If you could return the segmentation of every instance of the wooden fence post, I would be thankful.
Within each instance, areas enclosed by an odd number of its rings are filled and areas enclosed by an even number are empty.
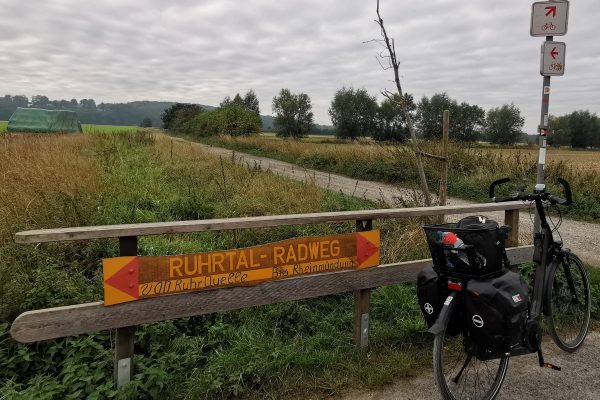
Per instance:
[[[445,206],[447,202],[448,163],[449,165],[448,155],[449,129],[449,111],[444,109],[443,116],[442,148],[441,161],[441,172],[440,179],[439,194],[438,198],[440,206]],[[441,214],[438,218],[438,223],[445,223],[445,216]]]
[[[369,313],[371,289],[363,289],[361,290],[354,291],[354,312],[353,335],[353,341],[355,345],[361,349],[366,349],[369,344]],[[372,220],[356,220],[356,232],[372,230]]]
[[[511,209],[509,210],[505,210],[505,222],[504,220],[505,225],[511,225],[512,229],[506,241],[506,247],[517,247],[519,244],[519,209]]]
[[[119,388],[130,382],[132,376],[133,370],[134,340],[135,332],[135,326],[129,326],[116,329],[115,348],[114,371],[114,380]],[[119,237],[119,250],[120,256],[136,256],[138,248],[138,240],[137,236],[128,236],[124,237]]]

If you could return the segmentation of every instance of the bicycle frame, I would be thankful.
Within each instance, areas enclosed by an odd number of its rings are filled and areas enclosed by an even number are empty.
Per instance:
[[[551,229],[546,218],[546,213],[541,199],[535,199],[536,209],[540,218],[541,224],[541,233],[535,233],[534,240],[534,252],[533,259],[535,266],[535,274],[533,291],[531,300],[530,319],[533,320],[538,319],[544,311],[543,307],[545,295],[544,290],[547,286],[548,277],[546,273],[550,264],[555,257],[555,244]]]

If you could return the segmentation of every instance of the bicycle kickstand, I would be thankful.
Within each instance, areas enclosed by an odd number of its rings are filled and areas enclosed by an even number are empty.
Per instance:
[[[539,366],[543,368],[549,368],[557,371],[561,371],[561,367],[555,365],[550,363],[545,362],[544,359],[542,352],[541,345],[538,348],[538,354]]]

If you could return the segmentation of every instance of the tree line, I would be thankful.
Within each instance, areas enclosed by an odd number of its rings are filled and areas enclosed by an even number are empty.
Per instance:
[[[361,137],[370,137],[376,140],[389,140],[403,142],[411,136],[401,107],[403,103],[407,106],[411,117],[415,124],[420,137],[427,139],[437,139],[442,137],[442,115],[444,110],[450,110],[450,137],[455,141],[468,142],[484,140],[499,144],[512,144],[522,140],[524,120],[518,107],[513,104],[506,104],[486,111],[480,107],[463,102],[459,103],[445,93],[435,94],[430,97],[424,96],[417,104],[411,94],[404,94],[403,98],[396,94],[386,98],[379,105],[374,95],[370,95],[363,89],[343,88],[335,93],[329,112],[339,137],[354,139]]]
[[[574,148],[600,148],[600,119],[596,114],[589,111],[575,111],[563,116],[551,116],[549,121],[550,133],[547,139],[549,145],[562,146],[570,146]]]
[[[93,124],[159,126],[187,133],[206,136],[218,134],[246,135],[272,128],[278,136],[300,138],[312,133],[333,133],[340,138],[357,139],[361,137],[370,137],[376,140],[404,142],[410,135],[400,105],[406,104],[420,136],[427,139],[438,139],[442,132],[442,112],[447,108],[450,112],[450,135],[453,140],[467,142],[482,140],[500,144],[512,144],[522,140],[524,136],[522,129],[524,120],[518,107],[513,104],[506,104],[486,111],[478,106],[454,100],[444,93],[425,96],[416,102],[411,94],[405,94],[402,99],[397,95],[386,98],[380,103],[364,89],[341,87],[334,95],[328,111],[333,124],[333,129],[315,124],[310,97],[304,93],[294,93],[284,88],[272,100],[271,107],[274,117],[260,115],[259,100],[252,89],[243,96],[238,94],[232,97],[225,97],[217,108],[203,105],[191,105],[180,103],[142,101],[126,103],[98,103],[93,99],[50,100],[47,96],[36,95],[29,98],[23,95],[6,95],[0,98],[0,120],[8,120],[17,107],[28,107],[76,111],[81,122]],[[550,132],[547,143],[557,146],[571,146],[575,148],[600,148],[600,119],[594,112],[580,110],[561,116],[550,116]]]
[[[425,96],[416,102],[411,94],[388,96],[380,103],[364,89],[344,87],[336,91],[328,110],[336,137],[344,139],[354,139],[369,137],[375,140],[405,142],[410,136],[402,106],[406,105],[421,137],[425,139],[439,139],[442,134],[442,115],[444,110],[450,110],[450,138],[461,142],[488,141],[495,144],[509,145],[522,141],[526,135],[522,130],[524,121],[519,108],[513,104],[506,104],[486,110],[481,107],[452,99],[447,93],[435,94],[430,97]],[[259,102],[251,89],[243,98],[240,94],[225,98],[217,109],[210,111],[197,106],[190,111],[191,105],[178,104],[164,114],[163,120],[166,128],[206,137],[214,134],[247,135],[260,131],[260,119],[251,117],[259,115]],[[310,97],[304,93],[294,93],[284,87],[272,100],[273,127],[279,137],[301,138],[316,130]],[[550,118],[550,134],[547,141],[552,145],[566,145],[578,148],[600,147],[600,119],[588,111],[577,111],[564,116]],[[176,110],[182,110],[175,127],[170,127],[170,118]]]
[[[18,107],[39,108],[53,110],[67,110],[77,112],[80,122],[88,124],[117,125],[130,125],[161,126],[161,115],[164,110],[172,106],[174,102],[139,101],[124,103],[98,103],[92,98],[86,99],[52,100],[42,95],[35,95],[30,98],[24,95],[6,95],[0,98],[0,120],[8,120]]]
[[[486,111],[476,105],[471,105],[465,102],[459,103],[444,93],[422,98],[417,104],[412,95],[406,93],[402,99],[397,95],[386,98],[380,103],[364,89],[342,88],[336,91],[328,111],[334,126],[334,133],[338,138],[353,139],[368,137],[381,141],[405,142],[410,135],[401,106],[405,102],[422,138],[435,139],[442,136],[442,110],[450,109],[450,133],[454,140],[468,142],[479,140],[488,140],[493,143],[504,144],[516,143],[522,139],[524,119],[514,104],[508,104]],[[163,114],[163,122],[166,129],[202,136],[209,136],[217,134],[246,135],[257,132],[260,128],[259,115],[259,102],[251,89],[244,97],[237,93],[232,99],[228,96],[220,103],[220,107],[214,110],[207,110],[187,104],[177,104]],[[279,137],[303,138],[312,132],[315,126],[310,97],[305,93],[293,93],[284,87],[272,100],[273,127]]]

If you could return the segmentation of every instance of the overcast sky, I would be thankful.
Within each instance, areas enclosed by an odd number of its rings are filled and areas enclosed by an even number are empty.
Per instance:
[[[0,26],[0,94],[44,94],[51,98],[94,98],[98,102],[123,102],[137,100],[158,100],[192,102],[216,105],[226,96],[252,89],[258,94],[262,114],[271,114],[271,99],[284,87],[307,93],[312,100],[316,122],[329,125],[328,108],[335,91],[344,85],[365,88],[381,100],[380,89],[393,89],[391,71],[383,71],[375,59],[379,47],[364,42],[380,35],[375,21],[375,1],[357,0],[204,1],[122,0],[82,1],[0,0],[2,19]],[[529,37],[531,1],[519,0],[492,1],[488,0],[381,0],[382,12],[389,34],[395,38],[404,89],[418,99],[444,91],[457,100],[479,105],[486,109],[513,102],[523,111],[527,133],[534,133],[540,118],[542,79],[539,73],[539,55],[542,38]],[[554,39],[567,42],[565,76],[552,78],[550,113],[560,115],[580,108],[600,113],[600,23],[600,0],[572,0],[568,34]]]

